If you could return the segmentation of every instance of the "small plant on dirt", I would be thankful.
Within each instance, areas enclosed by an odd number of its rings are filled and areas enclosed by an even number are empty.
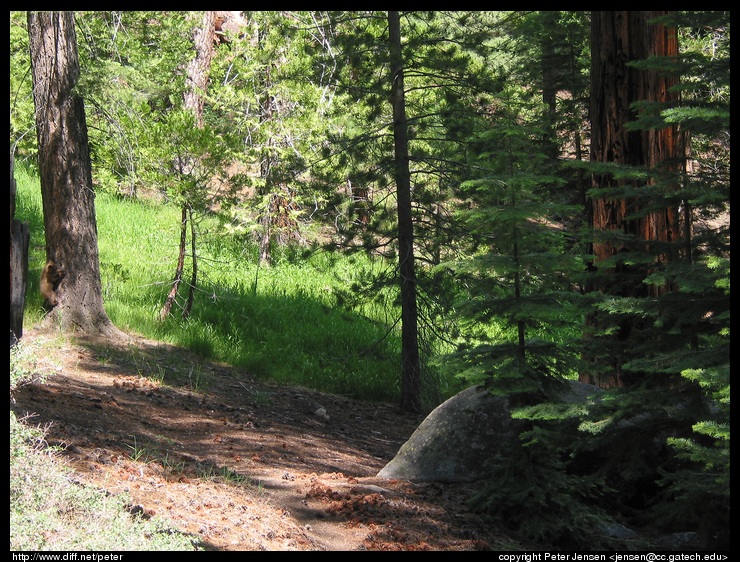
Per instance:
[[[23,341],[17,343],[14,347],[10,348],[10,383],[11,389],[38,379],[35,367],[35,362],[32,350],[27,347]]]
[[[222,481],[231,483],[237,485],[250,484],[252,479],[239,473],[227,467],[222,467],[220,478],[221,477]]]
[[[169,474],[174,474],[178,475],[183,473],[185,469],[185,463],[181,461],[180,462],[176,462],[170,458],[169,453],[165,453],[163,457],[159,460],[165,472]]]
[[[172,446],[175,442],[173,439],[162,435],[156,435],[155,438],[158,442],[160,442],[164,443],[169,446]]]
[[[164,384],[165,376],[165,370],[161,365],[157,365],[156,368],[146,377],[159,385]]]
[[[216,472],[213,466],[209,464],[198,463],[196,467],[196,474],[197,478],[204,480],[213,480],[216,475]]]
[[[106,350],[102,350],[97,353],[95,358],[101,365],[101,366],[105,367],[109,366],[113,358],[112,354]]]
[[[201,365],[191,366],[188,376],[188,383],[191,391],[196,392],[202,392],[206,391],[207,387],[207,381],[203,373]]]
[[[258,405],[263,406],[270,404],[271,400],[270,393],[262,391],[258,391],[253,394],[254,398],[254,402]]]
[[[136,437],[134,436],[134,445],[125,445],[132,451],[130,455],[131,460],[136,461],[134,462],[148,463],[152,461],[150,454],[146,448],[137,444]]]

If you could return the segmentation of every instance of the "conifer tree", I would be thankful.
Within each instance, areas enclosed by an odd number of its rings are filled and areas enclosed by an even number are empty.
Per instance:
[[[681,125],[694,148],[689,159],[656,160],[649,166],[600,165],[592,170],[630,187],[591,190],[591,197],[607,197],[607,206],[622,197],[637,198],[623,218],[626,223],[643,220],[666,209],[681,210],[682,222],[673,224],[672,238],[651,237],[648,245],[638,231],[630,235],[615,228],[596,240],[610,247],[625,243],[625,250],[599,262],[599,271],[587,273],[601,283],[608,282],[610,291],[593,300],[602,326],[614,326],[597,339],[609,373],[616,364],[630,383],[604,392],[587,409],[574,413],[572,409],[561,410],[560,435],[546,432],[549,422],[538,422],[530,434],[554,454],[564,448],[563,435],[569,435],[567,473],[577,474],[597,482],[599,493],[582,506],[604,508],[627,523],[660,532],[700,531],[699,545],[706,548],[727,548],[729,519],[729,238],[726,224],[716,220],[708,231],[691,224],[697,217],[720,217],[728,202],[726,165],[713,166],[716,173],[706,174],[705,158],[720,163],[727,161],[724,139],[729,126],[727,106],[718,92],[728,91],[729,67],[724,32],[727,17],[718,13],[699,15],[717,34],[712,41],[721,47],[709,58],[696,52],[697,42],[678,56],[650,56],[630,64],[636,71],[648,69],[661,75],[684,75],[668,95],[684,92],[683,100],[669,104],[656,99],[631,104],[634,119],[625,125],[628,134],[638,134],[644,139],[660,139],[651,132]],[[661,24],[692,30],[696,15],[661,17]],[[542,405],[520,413],[533,420],[547,411]],[[577,430],[561,424],[569,418],[580,420]],[[592,351],[593,337],[583,343]]]
[[[324,210],[325,194],[317,188],[309,168],[335,126],[330,110],[335,99],[333,31],[321,22],[323,16],[317,12],[244,12],[243,34],[231,37],[228,45],[214,61],[213,78],[219,85],[206,108],[207,119],[220,129],[241,137],[244,150],[239,162],[242,170],[239,179],[247,195],[231,209],[229,231],[232,236],[243,236],[259,245],[259,259],[262,265],[270,265],[275,248],[291,245],[310,245],[312,241],[307,234],[311,221],[319,223]]]
[[[422,355],[428,357],[432,343],[443,331],[445,306],[449,306],[450,283],[442,276],[430,274],[431,266],[447,259],[461,248],[450,202],[454,186],[469,176],[471,137],[490,110],[486,93],[493,78],[486,70],[493,51],[489,24],[494,21],[490,13],[472,13],[403,12],[400,19],[403,43],[410,174],[412,190],[411,210],[414,230],[415,274],[419,299],[418,318]],[[388,67],[388,48],[384,45],[385,15],[376,13],[345,12],[332,15],[337,34],[339,68],[337,90],[350,105],[337,104],[337,109],[353,117],[353,124],[331,139],[332,144],[326,148],[327,166],[327,183],[345,182],[353,190],[359,186],[366,194],[366,218],[359,231],[348,220],[336,243],[339,247],[370,252],[395,260],[398,250],[397,205],[392,182],[393,160],[392,116],[388,102],[388,76],[381,70]],[[352,285],[347,300],[362,298],[364,294],[382,295],[378,288],[398,286],[401,272],[383,272],[371,283]],[[433,377],[427,362],[422,359],[422,392],[427,402],[436,400]],[[343,208],[338,200],[335,207]]]
[[[640,62],[640,66],[671,71],[678,65],[682,73],[680,106],[649,112],[632,126],[642,129],[662,122],[674,124],[686,133],[688,154],[679,177],[680,190],[669,195],[684,213],[677,257],[662,271],[650,276],[646,282],[654,286],[672,285],[676,290],[661,294],[655,303],[646,302],[646,316],[651,322],[661,345],[641,349],[642,353],[627,366],[634,371],[649,373],[651,377],[675,382],[667,390],[664,383],[651,398],[658,408],[666,408],[667,400],[674,403],[679,415],[669,409],[667,417],[676,427],[663,434],[675,460],[670,469],[660,468],[657,495],[650,504],[650,516],[668,530],[689,523],[701,533],[701,544],[708,548],[729,548],[729,489],[730,300],[729,177],[729,12],[675,12],[661,19],[664,24],[677,26],[687,46],[678,61],[657,58]],[[681,409],[697,389],[701,390],[696,407]]]
[[[481,135],[481,145],[487,149],[480,157],[480,167],[487,171],[480,178],[467,181],[460,187],[464,205],[460,214],[478,248],[468,259],[442,264],[466,290],[455,310],[463,316],[466,336],[456,352],[444,357],[444,365],[471,384],[481,384],[495,395],[505,396],[514,416],[520,420],[521,448],[513,448],[504,456],[492,450],[487,462],[490,477],[472,498],[473,507],[486,512],[499,523],[530,539],[559,547],[582,548],[615,548],[609,541],[599,542],[585,530],[610,517],[593,502],[604,486],[598,477],[573,472],[567,453],[569,436],[577,430],[577,414],[584,405],[559,404],[559,398],[564,392],[566,379],[575,377],[579,364],[580,327],[582,320],[581,297],[574,284],[582,268],[582,257],[568,250],[568,233],[553,219],[579,213],[579,207],[553,203],[551,195],[564,180],[551,172],[547,151],[535,152],[546,129],[538,125],[537,112],[521,100],[530,95],[522,91],[500,94],[498,122]]]
[[[580,269],[580,257],[565,252],[566,233],[552,218],[576,212],[578,208],[548,201],[552,186],[561,182],[556,176],[547,174],[547,153],[532,153],[532,145],[537,143],[543,129],[527,124],[514,96],[507,100],[501,95],[501,104],[510,114],[508,118],[499,115],[498,123],[482,134],[480,140],[488,148],[480,157],[480,166],[488,172],[480,178],[462,183],[461,192],[466,209],[460,211],[466,230],[479,248],[469,259],[441,264],[457,274],[458,282],[469,288],[456,308],[459,314],[476,325],[489,327],[489,334],[471,338],[462,350],[445,359],[470,383],[483,384],[495,394],[510,395],[550,396],[552,387],[575,368],[575,349],[563,334],[575,338],[580,315],[575,305],[580,296],[572,290],[571,281]],[[454,359],[459,359],[464,367],[460,369]]]

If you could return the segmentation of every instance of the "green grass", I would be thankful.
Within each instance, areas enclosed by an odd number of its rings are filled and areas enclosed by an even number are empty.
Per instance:
[[[253,242],[225,232],[214,215],[200,223],[198,241],[199,277],[193,310],[188,320],[181,319],[181,308],[187,296],[187,283],[182,283],[180,297],[171,317],[162,323],[158,318],[176,268],[180,212],[175,206],[120,199],[105,193],[97,193],[96,204],[102,287],[106,311],[115,325],[126,331],[187,348],[206,358],[243,368],[252,375],[285,384],[298,385],[361,399],[396,402],[400,395],[400,335],[397,328],[389,331],[390,324],[399,313],[392,304],[372,303],[353,310],[339,305],[339,299],[353,279],[366,277],[383,264],[361,255],[345,256],[301,248],[275,249],[271,268],[258,265],[258,250]],[[16,173],[18,192],[16,217],[30,223],[31,239],[25,326],[37,324],[43,313],[37,287],[45,257],[39,179],[18,166]],[[185,280],[189,280],[191,261],[187,256]]]

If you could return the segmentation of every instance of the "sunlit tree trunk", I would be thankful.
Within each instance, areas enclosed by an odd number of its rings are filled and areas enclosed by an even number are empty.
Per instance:
[[[272,213],[273,207],[274,192],[276,187],[273,175],[274,140],[270,135],[265,141],[261,151],[260,168],[260,176],[264,183],[258,193],[262,198],[261,204],[263,208],[259,221],[262,227],[259,245],[259,256],[260,264],[269,267],[272,261],[272,253],[273,227],[274,218]],[[274,99],[270,92],[272,86],[271,65],[266,65],[261,76],[263,89],[261,104],[260,122],[261,127],[273,120]],[[266,39],[266,30],[260,29],[257,33],[258,47],[263,49]]]
[[[38,143],[38,154],[43,206],[47,259],[52,261],[66,273],[56,293],[56,304],[46,319],[65,331],[99,333],[107,335],[122,335],[111,323],[104,309],[99,264],[98,241],[91,167],[83,97],[74,91],[80,75],[75,29],[74,12],[29,12],[27,17],[33,81],[33,93]]]
[[[182,280],[184,268],[185,253],[187,238],[187,226],[188,222],[187,207],[183,207],[181,210],[180,239],[177,264],[175,274],[172,281],[169,293],[159,314],[160,320],[166,319],[170,314],[177,297],[179,286]]]

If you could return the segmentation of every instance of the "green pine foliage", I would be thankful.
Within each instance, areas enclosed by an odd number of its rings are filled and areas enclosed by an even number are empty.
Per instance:
[[[454,187],[469,176],[471,139],[485,120],[492,78],[485,69],[496,67],[490,63],[494,54],[489,26],[496,24],[496,14],[465,12],[404,12],[402,20],[405,95],[408,124],[418,303],[419,336],[424,370],[422,387],[429,391],[426,401],[431,407],[443,393],[436,388],[441,381],[429,359],[450,345],[448,334],[458,329],[448,314],[457,290],[452,279],[435,271],[434,266],[462,251],[453,214]],[[327,25],[336,30],[336,60],[323,53],[324,65],[335,62],[338,94],[331,116],[346,125],[330,136],[320,167],[311,169],[327,184],[328,207],[335,209],[336,234],[329,245],[347,252],[361,251],[384,256],[393,269],[379,273],[351,289],[356,295],[378,291],[398,281],[396,200],[393,180],[393,146],[391,106],[387,99],[392,77],[388,76],[387,17],[384,12],[342,12],[329,14]],[[337,184],[347,187],[337,191]]]
[[[10,143],[16,154],[16,161],[20,160],[19,155],[30,158],[36,156],[36,139],[34,113],[34,107],[32,95],[32,80],[30,72],[29,43],[25,11],[10,11],[10,74],[9,78],[10,94]]]
[[[552,202],[552,194],[563,180],[547,172],[545,154],[532,152],[531,147],[541,135],[541,128],[525,124],[526,115],[512,111],[512,116],[480,135],[480,143],[488,149],[480,155],[480,168],[486,172],[482,177],[462,183],[460,194],[463,205],[459,213],[461,224],[465,225],[472,247],[471,258],[441,264],[452,272],[466,291],[460,293],[463,300],[456,305],[457,314],[472,326],[493,327],[473,332],[458,352],[449,356],[450,363],[470,384],[484,384],[497,394],[533,393],[547,395],[549,381],[576,375],[576,357],[571,343],[578,337],[582,317],[577,305],[580,295],[572,289],[572,280],[582,268],[579,257],[565,252],[567,232],[553,218],[575,212],[571,206]],[[502,97],[500,103],[515,107],[516,97]]]
[[[595,369],[613,370],[616,363],[630,382],[626,388],[608,390],[583,418],[580,427],[583,436],[572,442],[576,459],[591,459],[590,474],[598,475],[611,491],[600,500],[632,525],[649,528],[655,532],[700,531],[702,544],[712,548],[728,547],[729,508],[729,222],[721,217],[729,211],[728,171],[729,139],[728,101],[729,67],[724,35],[717,41],[719,30],[729,23],[724,13],[715,13],[712,25],[706,14],[697,16],[708,24],[702,32],[684,26],[684,36],[698,38],[687,42],[681,61],[646,60],[643,66],[668,72],[682,71],[683,104],[675,109],[639,104],[643,117],[630,125],[636,130],[662,127],[666,122],[679,123],[684,131],[691,133],[693,164],[685,173],[670,176],[651,170],[603,166],[634,182],[620,190],[611,190],[611,196],[637,201],[642,213],[661,208],[678,208],[685,218],[683,238],[626,251],[605,262],[599,275],[609,278],[611,293],[591,295],[600,317],[599,330],[584,342],[583,350],[592,358]],[[712,79],[704,83],[695,76],[707,69],[696,49],[713,42]],[[607,241],[634,249],[635,238],[619,232],[598,233]],[[710,84],[715,95],[706,97],[705,85]],[[695,15],[679,14],[687,22],[693,22]],[[725,74],[715,71],[724,64]]]
[[[231,159],[243,170],[240,177],[244,194],[239,203],[229,210],[229,232],[249,235],[255,239],[270,238],[269,247],[274,243],[282,246],[310,242],[316,238],[316,226],[323,218],[326,196],[307,169],[319,158],[326,139],[338,126],[328,113],[336,94],[334,61],[315,65],[322,70],[314,74],[315,52],[328,48],[320,18],[309,12],[250,12],[244,16],[249,20],[243,36],[232,37],[227,47],[218,46],[211,70],[212,89],[206,109],[206,121],[224,134],[239,138],[244,153]]]
[[[577,208],[559,201],[557,195],[566,179],[553,171],[546,153],[531,150],[542,139],[541,115],[526,92],[510,88],[498,97],[499,112],[509,112],[477,138],[478,146],[486,148],[479,154],[480,177],[461,184],[459,219],[469,237],[471,258],[441,264],[464,288],[455,309],[466,329],[457,351],[444,357],[444,365],[471,384],[482,384],[495,394],[507,396],[514,417],[519,419],[521,446],[515,459],[505,459],[492,452],[490,477],[470,502],[498,523],[528,539],[561,548],[626,548],[626,544],[610,539],[598,530],[612,519],[599,505],[607,486],[602,477],[579,469],[572,455],[579,417],[587,406],[549,403],[563,388],[565,379],[577,377],[579,341],[583,320],[582,297],[575,284],[583,267],[583,258],[569,249],[569,233],[558,218],[577,214]]]
[[[495,523],[536,544],[547,545],[548,549],[597,550],[634,550],[630,542],[609,537],[606,530],[612,521],[607,511],[596,506],[603,495],[603,485],[598,478],[592,475],[571,474],[567,471],[568,462],[553,454],[551,447],[530,443],[509,458],[501,458],[494,454],[490,460],[491,476],[487,482],[472,498],[473,505],[487,514]],[[549,430],[561,436],[560,427],[555,426]],[[552,435],[543,435],[543,441],[552,442]],[[538,432],[546,431],[539,427]]]
[[[83,12],[76,16],[81,77],[76,87],[85,100],[90,147],[95,181],[99,188],[122,196],[137,197],[141,189],[157,189],[145,175],[154,162],[148,148],[159,141],[152,131],[164,115],[174,108],[181,107],[185,82],[185,65],[181,62],[191,57],[190,23],[185,12],[119,11]]]
[[[677,519],[690,520],[700,528],[704,542],[719,549],[729,545],[730,493],[729,425],[730,415],[730,257],[729,220],[720,220],[723,214],[729,214],[729,89],[730,85],[729,12],[689,12],[677,14],[689,49],[683,60],[685,107],[663,113],[666,121],[679,123],[692,134],[697,164],[684,183],[684,202],[693,211],[694,227],[688,263],[677,264],[676,270],[670,272],[681,290],[670,304],[674,311],[686,311],[686,315],[677,313],[683,323],[679,328],[669,325],[673,330],[692,335],[691,345],[675,346],[677,355],[672,366],[687,381],[700,387],[705,408],[690,418],[692,432],[668,437],[667,442],[680,461],[679,469],[672,473],[665,471],[661,486],[662,496],[653,509],[654,519],[672,523]]]

